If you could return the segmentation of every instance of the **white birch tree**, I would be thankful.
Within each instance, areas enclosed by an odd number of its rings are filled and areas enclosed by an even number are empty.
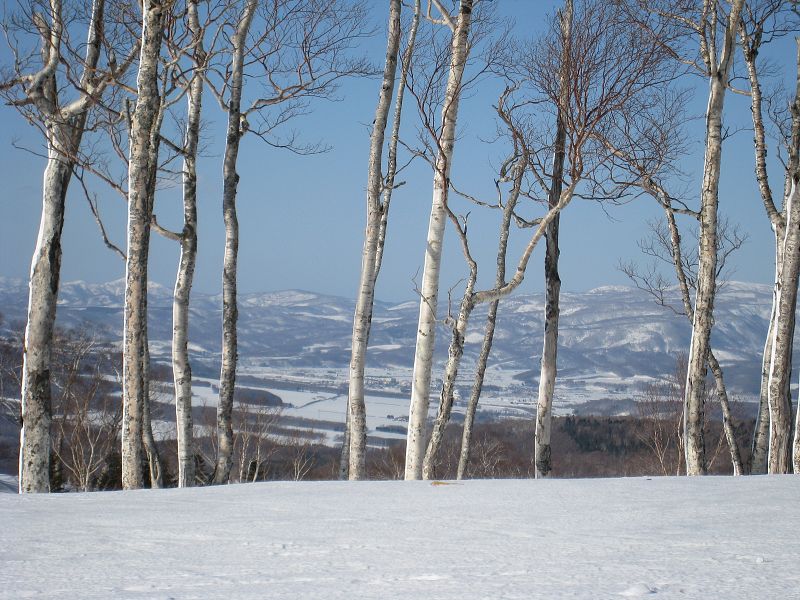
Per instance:
[[[128,170],[128,213],[123,341],[123,409],[122,432],[122,483],[124,489],[135,489],[143,486],[142,461],[145,407],[149,390],[147,377],[149,353],[147,347],[147,270],[150,231],[153,209],[152,205],[158,161],[158,149],[163,106],[159,85],[159,67],[166,16],[172,4],[170,0],[144,0],[142,7],[142,37],[136,88],[137,96],[130,124]]]
[[[197,255],[197,161],[200,138],[205,69],[209,60],[209,53],[205,50],[204,41],[209,24],[220,16],[208,5],[204,6],[205,19],[201,22],[199,14],[200,0],[188,0],[186,7],[184,35],[172,34],[166,41],[172,64],[180,65],[185,54],[188,58],[188,72],[184,77],[181,70],[177,70],[173,79],[186,97],[186,116],[182,145],[174,144],[162,136],[163,140],[183,159],[182,180],[183,204],[183,229],[179,232],[172,232],[160,226],[154,218],[151,225],[162,235],[180,244],[180,255],[173,296],[172,368],[175,396],[178,468],[178,487],[188,487],[195,484],[195,454],[193,444],[192,399],[192,374],[188,346],[190,297]]]
[[[366,475],[366,440],[367,436],[364,376],[376,285],[385,243],[390,205],[397,169],[397,149],[406,81],[415,43],[420,14],[420,0],[415,1],[394,102],[393,124],[388,145],[388,163],[385,177],[383,173],[382,160],[385,132],[388,122],[396,76],[401,37],[401,1],[390,0],[386,58],[383,76],[371,138],[368,171],[366,225],[360,277],[354,317],[349,378],[347,424],[344,444],[348,447],[341,460],[349,479],[364,479]]]
[[[783,278],[788,277],[788,286],[796,288],[797,274],[791,265],[784,264],[784,250],[792,235],[787,230],[790,208],[792,169],[796,167],[796,152],[793,148],[793,131],[782,131],[780,136],[789,150],[789,162],[786,166],[785,178],[787,185],[780,211],[776,206],[768,175],[767,138],[764,116],[764,102],[760,72],[761,62],[758,58],[763,45],[770,39],[784,34],[793,28],[787,18],[788,6],[777,0],[769,0],[755,5],[747,4],[739,28],[739,36],[750,87],[751,109],[754,131],[755,173],[762,202],[775,238],[775,282],[772,307],[762,363],[758,413],[751,448],[751,472],[755,474],[770,472],[786,472],[789,467],[788,446],[791,433],[791,403],[789,392],[795,311],[787,306],[794,301],[781,292],[786,288]],[[781,348],[772,349],[776,336],[781,338]],[[770,448],[776,448],[776,454],[771,457]],[[783,312],[779,310],[780,300],[784,303]],[[780,319],[788,319],[789,323],[781,323]]]
[[[405,479],[421,479],[426,441],[426,424],[429,410],[431,374],[434,354],[441,256],[447,213],[447,199],[449,187],[449,175],[452,163],[459,104],[461,95],[462,79],[469,52],[469,39],[474,0],[460,0],[456,20],[437,2],[442,18],[452,30],[449,70],[442,107],[441,126],[436,139],[437,149],[434,170],[432,202],[420,292],[420,307],[415,349],[406,451]]]
[[[559,250],[559,225],[560,215],[556,215],[545,234],[546,246],[544,261],[545,289],[545,305],[543,347],[541,360],[535,429],[534,452],[535,477],[547,477],[552,470],[551,449],[550,441],[551,437],[552,406],[557,370],[557,354],[561,282],[558,270]],[[563,174],[566,157],[565,149],[566,135],[565,115],[561,113],[561,108],[569,105],[569,82],[571,51],[571,32],[574,8],[572,0],[566,0],[563,12],[558,13],[562,52],[559,80],[560,103],[556,113],[556,125],[552,173],[547,205],[551,208],[557,204],[563,185]]]
[[[680,14],[673,17],[685,20],[699,38],[701,66],[709,80],[709,96],[706,114],[705,153],[700,200],[700,232],[697,288],[695,296],[691,343],[689,349],[684,417],[684,429],[687,475],[704,475],[707,470],[705,453],[704,428],[705,413],[704,404],[708,351],[713,320],[713,309],[716,286],[717,238],[720,169],[722,160],[723,118],[724,101],[735,53],[736,34],[744,0],[732,0],[727,14],[720,16],[718,2],[714,0],[703,0],[697,20],[689,20]]]
[[[513,55],[523,66],[518,92],[509,89],[498,104],[498,115],[510,132],[524,160],[524,167],[542,191],[548,208],[518,261],[514,277],[495,288],[476,292],[470,289],[471,275],[456,325],[444,379],[446,387],[452,388],[461,356],[458,346],[462,346],[466,323],[474,306],[502,298],[517,288],[524,278],[529,260],[539,239],[553,228],[553,223],[573,198],[579,186],[587,185],[601,188],[605,158],[604,146],[598,139],[615,115],[632,110],[652,110],[642,96],[664,88],[675,77],[663,44],[630,25],[624,10],[603,3],[584,0],[577,5],[568,37],[564,35],[564,22],[556,18],[550,33],[536,43],[527,46]],[[538,135],[537,122],[541,115],[531,114],[531,105],[540,108],[547,104],[553,114],[563,119],[563,143],[558,140],[559,132],[556,126],[553,144],[536,150],[533,141]],[[432,476],[435,457],[452,405],[452,392],[444,393],[426,458],[426,476]],[[546,167],[544,156],[562,143],[565,155],[564,168],[554,180],[554,169]],[[477,270],[466,249],[465,232],[459,227],[471,273]],[[566,78],[571,83],[567,92],[563,83]],[[619,186],[615,181],[607,193]],[[514,195],[520,192],[516,185]]]
[[[231,42],[229,52],[209,66],[206,82],[227,116],[226,148],[223,159],[223,185],[222,204],[226,235],[222,283],[222,351],[217,422],[218,452],[214,480],[216,484],[228,483],[233,463],[233,435],[232,422],[237,356],[237,271],[239,232],[236,204],[239,176],[236,169],[241,138],[250,131],[271,146],[290,149],[301,154],[318,151],[318,146],[303,146],[292,136],[285,140],[278,137],[281,126],[306,111],[308,98],[330,98],[341,78],[367,74],[369,69],[365,61],[349,56],[353,43],[364,35],[365,6],[360,3],[334,0],[322,4],[309,0],[261,3],[256,0],[246,0],[242,6],[238,1],[231,4],[232,15],[227,27]],[[245,81],[256,77],[263,85],[245,97]]]
[[[8,39],[14,58],[13,74],[0,83],[0,93],[43,133],[47,147],[47,164],[43,176],[42,215],[31,267],[21,395],[22,425],[20,442],[19,493],[49,492],[50,430],[52,412],[50,367],[61,263],[61,239],[67,191],[78,157],[90,110],[101,98],[107,87],[118,79],[132,62],[132,53],[118,66],[114,49],[107,44],[114,36],[106,33],[105,0],[94,0],[85,21],[88,30],[83,59],[76,61],[79,51],[70,46],[69,30],[73,21],[82,22],[80,11],[69,13],[61,0],[33,3],[12,21],[5,31],[37,31],[39,38],[38,55],[21,50],[14,35]]]
[[[800,279],[800,106],[800,40],[798,40],[796,91],[790,105],[791,119],[791,130],[786,171],[785,195],[783,201],[785,216],[785,232],[780,240],[782,257],[777,273],[774,310],[775,320],[772,333],[771,351],[768,386],[768,400],[770,414],[768,473],[773,474],[791,473],[794,465],[795,472],[800,472],[800,460],[799,435],[795,430],[793,450],[791,437],[792,423],[792,410],[789,389],[796,314],[798,283]]]

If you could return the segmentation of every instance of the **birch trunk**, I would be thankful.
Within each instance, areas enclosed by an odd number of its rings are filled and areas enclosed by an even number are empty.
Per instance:
[[[770,363],[772,351],[772,338],[774,334],[776,311],[778,273],[780,268],[777,249],[780,245],[776,233],[776,273],[768,331],[763,351],[758,411],[755,424],[751,448],[751,455],[750,474],[766,474],[768,462],[770,417],[769,402],[769,383]]]
[[[798,278],[800,280],[800,191],[798,187],[800,180],[800,41],[798,39],[796,61],[797,67],[795,96],[790,106],[792,127],[788,161],[786,172],[783,212],[785,216],[785,230],[780,244],[781,260],[779,275],[776,287],[775,320],[772,342],[768,391],[768,399],[770,411],[770,430],[768,473],[790,473],[798,449],[792,452],[791,446],[792,412],[790,393],[793,345],[796,313]]]
[[[152,188],[156,166],[153,162],[158,136],[158,116],[161,104],[158,85],[158,67],[166,6],[153,0],[144,0],[142,37],[137,85],[137,100],[133,114],[130,135],[128,189],[128,213],[123,345],[122,481],[124,490],[139,488],[143,485],[142,462],[142,444],[145,395],[147,391],[145,365],[147,337],[146,309],[147,305],[147,266],[149,247],[150,224],[152,216]]]
[[[467,325],[475,305],[472,299],[477,276],[477,264],[470,259],[470,274],[467,281],[465,291],[461,302],[458,316],[453,328],[452,338],[449,346],[448,359],[445,368],[437,415],[427,447],[423,464],[423,478],[428,480],[435,477],[436,460],[452,410],[456,382],[460,361],[463,355]]]
[[[478,404],[481,394],[487,365],[493,342],[499,301],[495,300],[490,303],[487,316],[482,345],[477,364],[475,378],[465,414],[457,474],[457,479],[460,480],[465,478],[469,462],[473,427]],[[503,286],[505,275],[505,259],[502,265],[498,262],[498,275],[496,283],[497,287]]]
[[[62,9],[60,0],[53,0],[50,5],[52,22],[49,28],[40,29],[43,69],[34,76],[25,94],[42,114],[47,138],[48,159],[43,178],[42,211],[37,239],[32,259],[29,283],[29,296],[23,353],[21,396],[21,422],[19,468],[19,493],[49,492],[50,442],[50,428],[52,416],[51,366],[52,344],[60,276],[61,242],[67,189],[72,175],[75,157],[80,146],[91,101],[87,90],[91,88],[101,95],[103,90],[95,84],[95,70],[99,60],[105,4],[103,0],[95,0],[92,6],[79,101],[62,110],[55,73],[61,57]]]
[[[191,80],[187,96],[187,126],[184,143],[183,192],[184,224],[180,239],[181,250],[173,300],[173,325],[172,352],[177,431],[178,487],[188,487],[195,484],[195,462],[193,444],[192,399],[192,373],[188,350],[189,306],[197,253],[197,183],[196,162],[200,132],[203,86],[203,78],[197,72]],[[197,10],[197,0],[188,2],[189,27],[195,44],[194,63],[196,69],[200,69],[205,58]]]
[[[709,346],[707,360],[714,376],[717,395],[720,403],[723,419],[723,428],[730,454],[734,475],[738,476],[744,473],[740,451],[736,440],[726,387],[722,369],[711,348]],[[674,214],[669,207],[669,196],[662,188],[654,192],[663,197],[671,245],[671,255],[677,278],[686,316],[691,323],[694,318],[694,310],[691,303],[689,285],[683,266],[684,262],[682,255],[681,242],[679,231]]]
[[[722,118],[725,93],[733,57],[735,34],[744,0],[733,0],[724,34],[724,42],[719,64],[715,64],[717,56],[710,57],[710,88],[706,119],[706,142],[700,216],[700,242],[698,256],[698,270],[692,334],[687,367],[687,381],[684,406],[684,432],[687,475],[702,475],[707,473],[704,434],[703,430],[705,417],[704,401],[708,351],[710,346],[710,335],[713,322],[713,307],[716,288],[717,240],[717,216],[722,148]]]
[[[20,442],[19,493],[41,493],[50,491],[49,473],[50,459],[50,432],[52,408],[50,372],[53,334],[59,285],[61,254],[61,233],[63,227],[66,191],[72,172],[72,165],[51,142],[48,152],[48,161],[43,180],[42,211],[37,242],[32,261],[29,286],[29,299],[23,359],[23,372],[21,398],[22,429]]]
[[[560,215],[556,215],[546,229],[546,248],[544,264],[545,286],[545,316],[543,342],[536,417],[534,452],[535,474],[537,478],[548,477],[552,469],[551,444],[552,407],[557,367],[557,350],[560,307],[560,287],[561,283],[558,270],[559,250],[559,229]],[[553,164],[553,173],[548,198],[548,206],[551,210],[558,203],[563,187],[565,159],[566,128],[563,112],[569,104],[569,92],[567,76],[567,62],[571,53],[570,43],[573,13],[573,4],[571,0],[567,0],[564,12],[560,14],[560,22],[563,52],[559,86],[560,104],[557,117]]]
[[[708,362],[715,380],[716,390],[722,412],[723,422],[723,429],[730,455],[734,476],[739,476],[744,474],[742,461],[733,425],[733,418],[730,409],[730,405],[722,369],[710,347],[708,357]]]
[[[768,391],[770,419],[768,473],[773,474],[791,473],[791,447],[792,411],[789,393],[793,342],[797,296],[798,274],[800,270],[800,199],[797,186],[797,173],[793,173],[790,190],[785,202],[787,219],[785,236],[783,242],[783,259],[776,297],[776,319],[773,336]]]
[[[383,184],[382,161],[384,137],[391,105],[397,67],[400,39],[400,21],[401,5],[400,0],[391,0],[390,5],[385,65],[371,137],[367,189],[367,217],[358,295],[356,300],[351,349],[351,357],[349,373],[348,416],[349,471],[348,478],[352,480],[366,479],[366,411],[364,397],[364,369],[374,303],[375,275],[379,236],[382,217],[381,193]]]
[[[440,404],[432,435],[426,453],[423,471],[425,479],[434,477],[435,461],[453,405],[456,378],[463,351],[468,320],[476,303],[474,289],[477,277],[477,264],[470,255],[465,229],[461,229],[457,221],[464,254],[468,264],[470,273],[462,301],[458,318],[453,331],[440,399]],[[492,344],[499,300],[495,300],[490,303],[483,342],[477,365],[475,378],[465,417],[457,476],[458,480],[463,478],[468,464],[473,424],[482,388],[486,367]],[[521,162],[514,166],[514,176],[512,189],[503,209],[498,238],[495,286],[499,289],[505,282],[506,260],[510,225],[519,197],[526,167]]]
[[[786,217],[786,207],[779,213],[774,203],[767,170],[767,148],[762,106],[762,93],[758,71],[757,58],[762,41],[762,35],[753,36],[742,23],[740,30],[744,61],[747,69],[751,92],[751,111],[754,128],[755,173],[766,214],[769,219],[775,238],[775,273],[771,311],[768,331],[765,342],[762,362],[758,412],[754,429],[751,449],[750,474],[763,474],[767,473],[770,416],[769,403],[769,382],[772,347],[776,317],[777,289],[781,271],[783,254],[782,241],[785,237]]]
[[[558,272],[558,263],[559,253],[558,240],[559,218],[555,217],[548,228],[546,236],[545,273],[545,316],[543,349],[542,353],[536,417],[534,458],[535,462],[535,474],[537,478],[548,477],[552,471],[551,440],[552,407],[557,367],[557,353],[560,292],[560,278]],[[561,165],[563,169],[563,150],[561,156]]]
[[[148,467],[150,478],[150,488],[157,489],[163,488],[163,472],[161,460],[154,437],[152,428],[150,386],[150,360],[149,347],[146,345],[145,355],[143,363],[144,381],[145,388],[143,408],[143,446],[147,459]],[[145,315],[147,314],[145,306]]]
[[[238,317],[237,294],[238,222],[236,210],[236,196],[239,177],[236,166],[241,138],[245,132],[241,123],[241,103],[246,40],[252,19],[258,4],[257,0],[248,0],[232,39],[232,50],[230,94],[227,107],[228,123],[223,168],[223,216],[225,227],[225,248],[223,265],[222,350],[219,399],[217,415],[218,455],[213,483],[224,484],[228,482],[232,466],[233,444],[232,415],[237,357],[237,321]]]
[[[460,0],[459,13],[451,44],[451,58],[442,114],[442,127],[439,143],[439,151],[435,165],[432,203],[422,280],[419,318],[415,350],[406,452],[405,479],[420,479],[422,474],[430,391],[430,386],[434,349],[441,253],[444,234],[450,168],[452,162],[462,78],[468,54],[468,40],[472,14],[473,0]]]

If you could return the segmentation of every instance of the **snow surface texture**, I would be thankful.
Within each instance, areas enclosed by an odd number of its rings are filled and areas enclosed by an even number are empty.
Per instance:
[[[787,476],[740,478],[656,478],[652,479],[467,481],[462,483],[398,482],[363,482],[266,483],[195,489],[36,496],[0,495],[0,598],[309,599],[457,599],[604,598],[787,599],[800,597],[798,524],[800,520],[800,477]]]

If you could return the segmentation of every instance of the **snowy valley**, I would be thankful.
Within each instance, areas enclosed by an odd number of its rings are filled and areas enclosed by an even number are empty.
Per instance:
[[[282,399],[282,417],[295,419],[329,445],[339,439],[344,421],[353,300],[295,290],[240,295],[238,386],[275,395]],[[690,329],[686,318],[654,303],[647,294],[631,287],[608,286],[581,293],[563,293],[559,354],[559,376],[555,397],[555,414],[614,415],[634,413],[634,401],[647,384],[662,381],[674,372],[676,356],[688,348]],[[480,405],[482,418],[531,417],[534,412],[541,349],[543,297],[536,294],[513,296],[501,304],[493,352]],[[381,440],[404,439],[418,303],[410,301],[399,304],[376,302],[367,372],[367,407],[370,444],[381,444]],[[758,389],[758,377],[771,300],[771,286],[729,281],[721,290],[717,304],[718,325],[713,332],[713,343],[725,371],[726,379],[744,414],[752,412]],[[121,342],[123,281],[100,284],[69,282],[62,285],[57,318],[61,327],[79,329],[98,339]],[[221,297],[194,293],[192,300],[190,343],[196,405],[214,406],[218,396]],[[172,291],[152,283],[149,296],[151,358],[170,381]],[[481,340],[485,312],[478,310],[471,321],[454,411],[458,419],[468,397]],[[7,328],[23,320],[27,289],[23,281],[0,278],[0,307]],[[446,357],[449,331],[443,323],[438,327],[435,378],[439,375]],[[438,393],[439,380],[434,380],[433,393]]]

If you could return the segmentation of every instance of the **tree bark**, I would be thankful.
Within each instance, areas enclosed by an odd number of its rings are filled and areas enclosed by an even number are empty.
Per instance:
[[[30,274],[28,315],[25,333],[21,403],[22,426],[20,444],[19,493],[38,493],[50,491],[49,473],[50,461],[50,431],[52,408],[50,372],[53,333],[59,284],[61,256],[61,236],[64,220],[65,197],[73,166],[52,142],[48,151],[48,161],[43,180],[42,213]]]
[[[232,51],[230,95],[227,108],[228,124],[225,153],[223,163],[223,216],[225,227],[225,248],[223,266],[222,351],[219,400],[217,415],[218,454],[214,480],[216,484],[228,483],[232,466],[233,444],[232,413],[238,352],[237,339],[237,321],[238,317],[237,294],[238,224],[236,209],[236,196],[239,177],[236,166],[241,138],[245,132],[241,122],[241,103],[246,40],[252,19],[258,4],[257,0],[248,0],[232,38]]]
[[[147,459],[148,467],[150,478],[150,488],[157,489],[163,488],[163,473],[162,462],[157,448],[152,429],[151,408],[150,383],[150,360],[149,347],[146,345],[144,361],[143,362],[144,382],[145,388],[143,408],[143,446]]]
[[[734,473],[735,476],[742,475],[744,471],[740,451],[736,439],[726,386],[722,369],[709,345],[707,360],[714,376],[717,395],[720,403],[723,419],[723,428],[730,454]],[[682,255],[680,234],[673,212],[670,207],[668,194],[661,188],[651,191],[655,194],[660,194],[664,199],[665,212],[670,236],[672,261],[675,269],[685,313],[691,323],[694,318],[694,310],[691,303],[689,286],[685,271],[683,267],[684,261]]]
[[[772,340],[774,332],[776,314],[777,288],[778,274],[780,270],[780,262],[778,256],[779,238],[776,233],[776,271],[775,282],[773,286],[772,305],[767,336],[765,342],[762,360],[760,388],[758,410],[753,435],[751,449],[750,474],[767,474],[769,447],[770,412],[769,405],[769,383],[770,363],[772,351]]]
[[[768,473],[773,474],[790,473],[792,468],[791,449],[792,411],[789,393],[791,373],[791,364],[797,300],[798,273],[800,269],[800,197],[798,197],[798,174],[793,172],[789,196],[785,199],[787,223],[785,236],[783,242],[783,259],[776,297],[776,320],[773,334],[768,391],[770,419]]]
[[[371,137],[367,189],[367,218],[359,286],[354,317],[349,375],[348,409],[349,479],[360,480],[366,478],[366,411],[364,397],[364,369],[374,303],[375,275],[382,212],[381,197],[383,183],[382,162],[385,131],[391,106],[400,44],[400,22],[401,0],[391,0],[390,5],[385,65]]]
[[[768,473],[790,473],[793,465],[797,465],[798,447],[798,435],[795,431],[793,452],[790,445],[792,411],[790,393],[793,345],[796,313],[798,281],[800,277],[800,185],[800,41],[798,39],[796,61],[796,91],[790,107],[792,128],[785,182],[785,196],[783,202],[783,213],[785,217],[785,230],[779,247],[780,267],[775,296],[775,321],[772,342],[768,391],[768,400],[770,411],[770,425]]]
[[[552,407],[557,367],[558,324],[560,311],[560,279],[558,271],[558,260],[559,256],[558,237],[559,219],[557,216],[549,226],[546,234],[545,273],[545,313],[543,349],[542,353],[536,417],[534,459],[537,478],[548,477],[552,471],[551,438]]]
[[[460,480],[466,477],[469,462],[473,427],[478,404],[482,391],[486,368],[493,343],[493,339],[496,323],[499,301],[495,300],[490,303],[488,311],[481,350],[478,359],[475,378],[465,413],[458,467],[457,472],[457,479]],[[505,260],[503,260],[502,270],[498,261],[498,272],[497,287],[503,286],[505,274]]]
[[[782,241],[785,237],[786,217],[786,206],[779,212],[775,206],[768,177],[767,164],[767,147],[762,106],[762,94],[758,69],[757,58],[763,39],[762,31],[749,31],[743,22],[739,27],[744,60],[747,69],[751,92],[751,111],[754,129],[755,174],[763,204],[775,237],[775,274],[772,303],[768,332],[765,341],[762,363],[758,411],[752,439],[750,465],[750,474],[763,474],[767,473],[770,423],[769,392],[770,364],[772,352],[772,343],[776,319],[777,289],[781,271],[783,254]]]
[[[559,250],[559,231],[560,215],[556,215],[548,225],[545,233],[546,245],[544,264],[545,286],[545,313],[543,343],[538,393],[534,451],[535,474],[537,478],[549,476],[552,469],[551,438],[552,407],[557,367],[558,328],[560,309],[560,288],[561,282],[558,270]],[[560,14],[560,21],[563,50],[560,78],[560,105],[558,111],[554,148],[553,171],[547,205],[551,209],[557,205],[563,188],[564,168],[566,157],[566,128],[563,112],[569,104],[569,93],[566,63],[571,53],[570,45],[573,10],[572,0],[567,0],[564,12]]]
[[[727,390],[724,381],[723,371],[711,348],[709,348],[708,355],[708,362],[715,380],[716,390],[722,412],[723,422],[723,429],[730,455],[734,476],[739,476],[744,474],[743,465],[739,448],[736,438]]]
[[[152,162],[157,151],[159,117],[161,104],[158,82],[158,68],[166,7],[164,2],[144,0],[142,37],[137,85],[137,99],[133,114],[130,135],[128,189],[128,222],[123,344],[122,478],[123,489],[135,489],[143,486],[142,461],[143,411],[147,390],[145,365],[147,338],[147,265],[149,250],[150,223],[152,218],[152,189],[157,163]]]
[[[477,277],[477,264],[467,254],[470,268],[470,272],[453,331],[448,353],[448,360],[445,367],[439,405],[436,417],[423,461],[423,478],[428,480],[435,477],[436,460],[452,410],[454,400],[455,386],[461,359],[463,355],[467,327],[470,317],[475,305],[472,299]]]
[[[184,224],[180,239],[181,250],[173,300],[173,330],[172,345],[173,375],[175,394],[177,431],[178,487],[193,487],[195,480],[195,461],[193,444],[192,397],[192,373],[188,350],[189,306],[197,253],[197,180],[196,163],[199,140],[202,108],[203,80],[200,73],[195,73],[190,82],[187,97],[187,125],[184,144],[183,193]],[[197,0],[192,0],[187,4],[189,28],[194,42],[193,61],[196,69],[201,69],[205,59],[198,15]]]
[[[704,434],[703,430],[705,417],[704,400],[708,350],[710,346],[710,335],[713,322],[713,307],[716,288],[717,238],[717,216],[722,148],[722,118],[725,93],[733,57],[735,37],[744,0],[733,0],[724,33],[724,41],[719,63],[716,56],[711,56],[709,61],[710,81],[709,101],[706,116],[706,142],[700,216],[700,244],[698,256],[698,273],[691,341],[688,359],[687,378],[684,407],[684,432],[687,475],[702,475],[707,473]]]
[[[51,365],[53,335],[60,276],[61,252],[61,237],[64,220],[66,194],[75,164],[75,157],[80,146],[90,105],[88,88],[95,87],[94,91],[103,94],[95,86],[95,70],[99,59],[102,36],[105,1],[95,0],[91,12],[83,73],[81,77],[81,97],[79,102],[62,110],[56,78],[56,72],[61,57],[62,9],[60,0],[54,0],[51,4],[51,24],[48,31],[40,31],[43,69],[34,76],[32,84],[25,92],[28,99],[34,103],[43,116],[47,140],[48,157],[43,179],[42,211],[36,245],[32,259],[29,283],[29,296],[23,353],[19,471],[19,493],[50,492],[49,476],[51,447],[50,430],[52,416]]]
[[[442,126],[434,174],[432,203],[420,294],[420,308],[415,350],[406,452],[405,479],[420,479],[422,475],[430,392],[431,373],[433,361],[441,253],[444,234],[450,168],[452,162],[462,78],[468,54],[468,40],[472,14],[473,0],[460,0],[459,15],[452,39],[450,67],[442,111]]]

